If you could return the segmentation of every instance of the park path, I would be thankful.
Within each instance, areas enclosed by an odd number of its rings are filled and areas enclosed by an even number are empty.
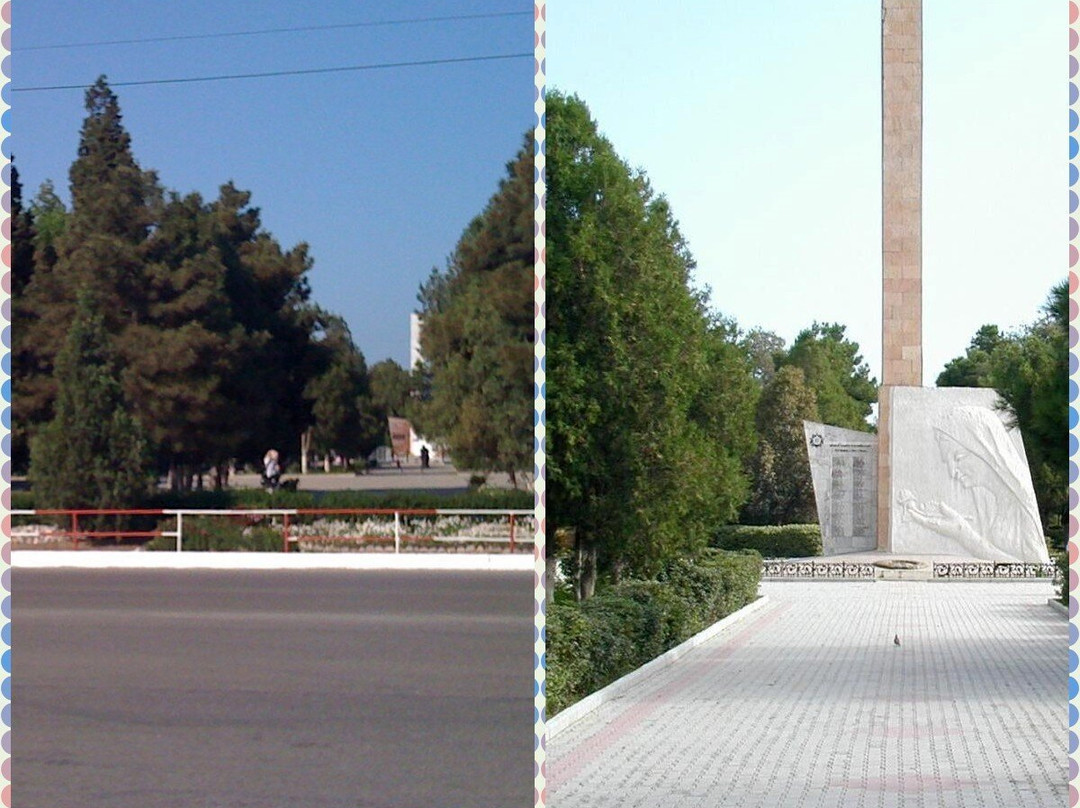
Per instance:
[[[813,582],[763,582],[768,605],[651,676],[617,690],[618,696],[548,738],[547,803],[551,808],[693,808],[697,806],[832,808],[1059,808],[1067,803],[1067,733],[1066,690],[1068,623],[1064,614],[1047,603],[1054,590],[1048,582]]]

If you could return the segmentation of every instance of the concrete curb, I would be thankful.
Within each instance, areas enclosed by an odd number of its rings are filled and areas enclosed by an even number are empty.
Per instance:
[[[314,569],[370,570],[406,570],[533,571],[536,563],[532,554],[335,553],[199,552],[79,551],[50,551],[20,550],[11,552],[11,566],[16,569],[55,568],[103,569],[108,568],[151,569],[293,570]]]
[[[555,716],[546,720],[546,737],[550,739],[605,703],[620,697],[624,691],[646,678],[671,665],[685,654],[764,608],[769,604],[768,596],[760,596],[757,600],[724,618],[639,668],[561,711]]]
[[[1047,604],[1067,618],[1069,617],[1069,612],[1068,607],[1063,604],[1056,598],[1047,599]]]

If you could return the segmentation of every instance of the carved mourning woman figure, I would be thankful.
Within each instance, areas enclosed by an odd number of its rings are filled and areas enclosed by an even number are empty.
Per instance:
[[[899,504],[911,521],[932,531],[942,539],[940,551],[979,559],[1039,562],[1049,561],[1040,519],[1024,460],[999,417],[990,409],[963,405],[950,411],[933,429],[940,455],[948,471],[950,483],[949,490],[942,490],[940,499],[919,500],[908,489],[899,492]]]

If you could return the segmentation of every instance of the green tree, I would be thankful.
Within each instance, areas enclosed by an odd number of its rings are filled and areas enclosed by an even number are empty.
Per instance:
[[[773,332],[758,328],[752,328],[740,339],[739,343],[751,360],[753,377],[763,385],[768,383],[776,373],[777,355],[783,355],[785,348],[785,341]]]
[[[130,138],[123,126],[118,102],[103,76],[85,94],[86,117],[81,130],[77,157],[70,168],[71,212],[66,215],[50,185],[43,186],[36,209],[41,226],[36,237],[33,274],[20,295],[15,314],[21,333],[14,346],[15,398],[14,415],[21,443],[54,417],[54,403],[58,394],[54,364],[75,312],[75,290],[87,288],[100,306],[107,333],[116,338],[115,349],[121,357],[126,353],[123,331],[142,314],[144,281],[140,250],[152,220],[148,200],[156,191],[156,177],[140,169],[131,152]]]
[[[34,247],[36,233],[32,209],[25,209],[22,202],[22,186],[17,169],[13,161],[11,171],[11,269],[12,319],[14,324],[12,350],[12,375],[25,375],[34,368],[33,346],[25,338],[29,317],[29,311],[26,305],[25,290],[32,278],[34,270]],[[28,424],[17,419],[12,425],[12,461],[17,470],[25,470],[28,460]]]
[[[997,326],[988,324],[979,328],[972,340],[964,356],[955,358],[946,364],[936,381],[937,387],[993,387],[991,357],[996,349],[1003,343],[1004,337]]]
[[[799,333],[785,357],[779,357],[779,367],[794,366],[803,370],[805,382],[815,393],[817,404],[816,420],[834,426],[865,431],[871,430],[867,420],[872,411],[871,404],[877,400],[877,386],[859,352],[859,344],[847,339],[845,326],[838,324],[815,324]]]
[[[603,136],[581,100],[552,91],[548,96],[548,295],[547,436],[550,533],[572,533],[581,596],[589,595],[593,569],[614,579],[625,573],[654,573],[667,558],[694,551],[705,544],[712,526],[735,515],[747,488],[739,457],[751,445],[748,408],[753,384],[745,354],[734,348],[728,328],[706,316],[702,295],[691,288],[694,261],[665,199],[654,194],[644,174],[630,170]]]
[[[368,455],[382,440],[384,422],[379,419],[372,404],[368,374],[364,357],[354,343],[347,325],[340,317],[323,313],[320,319],[322,336],[316,344],[324,353],[325,370],[308,382],[307,397],[312,400],[314,423],[311,433],[311,445],[328,459],[331,452],[335,452],[346,458]]]
[[[245,354],[255,346],[236,321],[225,285],[225,269],[212,238],[212,222],[209,210],[197,193],[183,198],[172,192],[156,217],[157,225],[142,249],[146,284],[144,315],[125,329],[125,341],[129,348],[122,376],[127,395],[142,423],[146,424],[160,463],[174,489],[187,490],[197,474],[207,467],[216,468],[215,487],[221,486],[227,461],[240,449],[235,431],[225,428],[236,421],[235,406],[223,393],[226,382],[241,371]]]
[[[1068,396],[1067,387],[1069,354],[1068,339],[1069,302],[1068,281],[1062,281],[1052,288],[1042,309],[1042,316],[1033,323],[1011,334],[1002,334],[996,326],[984,324],[975,335],[965,355],[949,362],[937,381],[938,386],[994,387],[999,394],[1012,422],[1021,431],[1043,524],[1049,526],[1063,523],[1067,508],[1068,448],[1062,437],[1068,431]]]
[[[118,379],[118,368],[99,304],[87,289],[78,298],[73,320],[62,349],[56,359],[56,373],[59,391],[54,419],[32,440],[30,473],[38,508],[128,508],[139,505],[148,492],[152,477],[145,437],[140,424],[128,411]]]
[[[33,274],[34,268],[34,253],[36,237],[33,209],[25,207],[22,200],[22,186],[16,166],[12,161],[11,170],[10,212],[11,232],[11,293],[13,297],[21,297]]]
[[[383,419],[388,416],[409,417],[408,408],[412,399],[413,385],[412,375],[393,360],[387,359],[377,363],[370,368],[369,381],[372,403]]]
[[[272,235],[262,229],[259,209],[250,206],[251,194],[228,183],[220,188],[218,199],[210,205],[213,240],[225,269],[225,287],[234,316],[243,330],[247,344],[238,371],[222,382],[221,396],[232,404],[233,419],[222,425],[234,441],[236,456],[247,461],[258,461],[269,446],[287,454],[314,423],[311,399],[303,395],[312,379],[325,370],[324,358],[313,340],[319,325],[319,311],[310,304],[310,287],[307,276],[313,265],[306,243],[285,251]]]
[[[12,404],[12,456],[14,468],[25,474],[29,460],[29,438],[42,426],[52,419],[56,387],[52,374],[55,353],[63,336],[63,320],[49,316],[55,306],[65,307],[69,292],[56,277],[54,269],[57,262],[56,243],[66,227],[67,213],[50,182],[45,182],[25,213],[23,224],[17,221],[13,226],[13,275],[19,275],[12,287],[12,381],[15,393]],[[27,252],[31,265],[27,266]]]
[[[507,165],[507,174],[481,215],[471,222],[458,243],[444,277],[434,276],[421,290],[423,329],[421,334],[422,374],[427,380],[426,400],[419,409],[418,424],[426,436],[447,447],[456,464],[465,468],[507,472],[515,482],[517,473],[532,468],[532,438],[534,334],[532,286],[533,266],[533,140],[530,132],[516,158]]]
[[[819,407],[814,390],[806,383],[802,369],[794,365],[784,365],[764,388],[757,408],[756,423],[758,434],[757,452],[751,464],[753,479],[753,491],[743,513],[743,520],[750,524],[777,524],[808,523],[816,521],[816,507],[802,421],[816,419]]]

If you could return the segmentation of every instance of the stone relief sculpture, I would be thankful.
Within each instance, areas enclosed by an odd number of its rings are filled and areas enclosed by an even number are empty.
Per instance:
[[[945,411],[931,427],[941,462],[948,474],[948,486],[935,497],[920,498],[908,488],[899,488],[896,499],[901,513],[901,523],[913,523],[927,529],[946,541],[939,547],[972,557],[1032,562],[1049,560],[1026,462],[998,415],[991,409],[978,406],[960,406]]]

